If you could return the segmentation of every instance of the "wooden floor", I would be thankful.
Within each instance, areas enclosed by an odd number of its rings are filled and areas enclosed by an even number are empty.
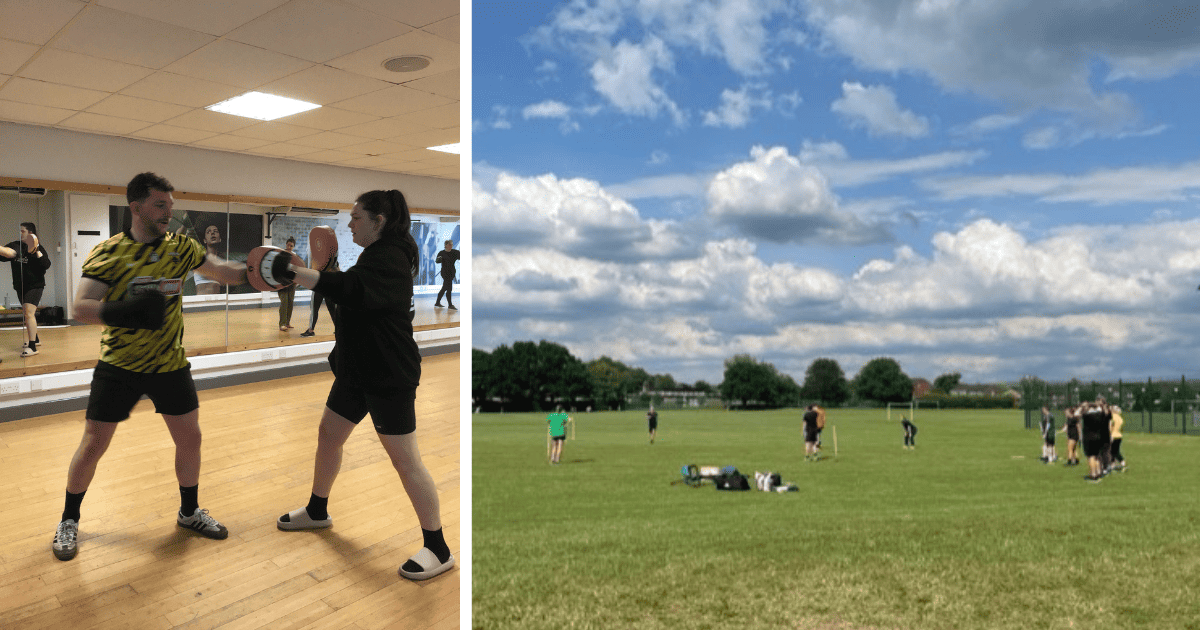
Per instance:
[[[336,525],[316,532],[280,532],[274,523],[279,515],[306,504],[310,492],[318,422],[332,376],[321,374],[201,391],[202,463],[199,504],[230,529],[228,540],[209,540],[174,524],[180,498],[173,466],[174,448],[165,425],[146,399],[119,428],[83,503],[78,557],[65,563],[54,558],[50,546],[63,506],[66,469],[83,432],[83,411],[0,424],[0,628],[27,629],[259,628],[284,629],[347,628],[361,630],[381,628],[439,629],[459,627],[459,569],[419,584],[398,577],[397,568],[422,546],[420,528],[399,479],[368,421],[351,435],[329,506]],[[418,439],[423,458],[438,486],[445,534],[452,551],[459,558],[459,354],[425,357],[417,402]]]
[[[184,346],[190,356],[195,356],[333,340],[333,324],[326,309],[322,306],[313,338],[299,337],[307,328],[311,309],[305,303],[294,308],[292,319],[293,330],[279,332],[278,307],[228,310],[229,326],[226,330],[226,310],[213,310],[185,314]],[[28,358],[19,357],[24,337],[22,328],[18,325],[0,327],[0,379],[89,368],[94,367],[99,356],[101,325],[80,325],[39,329],[39,336],[43,343],[38,354]],[[413,323],[416,331],[459,327],[459,311],[433,307],[433,296],[418,296],[417,313]]]

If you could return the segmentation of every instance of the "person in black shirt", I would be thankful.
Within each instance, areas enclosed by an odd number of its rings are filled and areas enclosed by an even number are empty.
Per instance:
[[[1088,461],[1089,473],[1086,479],[1093,482],[1098,482],[1104,474],[1104,464],[1103,453],[1109,449],[1111,440],[1110,425],[1112,414],[1110,409],[1103,397],[1098,397],[1096,401],[1084,403],[1081,407],[1081,413],[1083,429],[1082,438],[1083,449]]]
[[[443,280],[443,284],[442,288],[439,292],[435,301],[435,307],[441,307],[441,299],[444,293],[447,302],[448,308],[454,310],[458,310],[452,303],[452,288],[455,275],[455,262],[460,259],[460,252],[452,248],[453,240],[446,240],[444,244],[444,250],[437,253],[435,260],[436,263],[441,265],[440,273]]]
[[[917,428],[910,420],[903,416],[902,417],[902,426],[904,430],[904,448],[915,450],[915,436],[917,432]]]
[[[36,225],[31,222],[22,222],[20,226],[21,240],[11,242],[6,246],[0,246],[0,259],[6,260],[12,263],[13,286],[22,306],[25,331],[25,341],[22,348],[21,357],[29,357],[37,354],[39,341],[36,314],[45,286],[45,275],[51,264],[47,251],[42,247],[36,234]]]
[[[824,409],[818,405],[814,404],[808,406],[803,417],[803,429],[805,444],[805,461],[816,461],[819,457],[819,433],[824,424]]]
[[[421,359],[409,315],[413,292],[413,270],[419,250],[409,231],[410,212],[401,192],[378,190],[360,194],[352,210],[349,225],[355,243],[364,248],[355,265],[343,272],[313,270],[279,261],[271,273],[277,278],[294,278],[296,282],[319,293],[334,305],[335,345],[328,359],[335,377],[320,424],[310,504],[279,517],[277,527],[285,531],[329,527],[328,498],[340,467],[343,446],[358,423],[369,413],[378,436],[401,479],[423,531],[424,547],[398,569],[401,576],[416,580],[428,579],[449,570],[455,562],[442,534],[439,499],[435,482],[423,463],[414,434],[416,426],[415,396],[421,373]]]
[[[650,443],[653,444],[655,438],[658,421],[658,414],[651,405],[647,414],[648,427],[649,431]]]
[[[1073,466],[1079,464],[1077,449],[1080,436],[1079,426],[1080,422],[1080,406],[1067,408],[1064,413],[1065,417],[1064,425],[1060,432],[1066,432],[1068,440],[1067,446],[1068,452],[1068,459],[1065,466]]]

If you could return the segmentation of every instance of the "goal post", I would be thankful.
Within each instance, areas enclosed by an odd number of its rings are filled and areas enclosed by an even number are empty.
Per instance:
[[[915,415],[916,403],[912,401],[904,403],[897,403],[891,402],[887,403],[887,415],[888,421],[892,421],[892,412],[893,408],[897,409],[897,413],[904,409],[908,409],[908,418],[911,420],[915,420]]]

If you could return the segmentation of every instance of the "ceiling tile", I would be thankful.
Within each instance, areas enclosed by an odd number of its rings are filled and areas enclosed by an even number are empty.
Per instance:
[[[269,93],[298,99],[322,105],[326,105],[349,98],[388,88],[392,85],[386,82],[322,65],[314,65],[309,68],[268,84],[261,86],[260,90]]]
[[[9,39],[43,46],[77,14],[85,7],[87,3],[76,0],[2,0],[0,4],[0,38]]]
[[[21,71],[20,76],[50,82],[108,92],[115,92],[149,75],[153,71],[147,68],[56,49],[47,48]]]
[[[434,94],[459,101],[460,76],[459,68],[453,70],[415,80],[402,84],[406,87]]]
[[[126,135],[148,126],[152,123],[132,119],[101,115],[87,112],[81,112],[59,123],[58,126],[79,130],[116,135]]]
[[[168,125],[216,133],[226,133],[256,124],[260,121],[254,119],[201,109],[194,109],[182,115],[166,121]]]
[[[392,20],[418,28],[442,20],[459,13],[460,7],[458,3],[441,0],[407,0],[401,3],[394,0],[347,0],[352,4]]]
[[[451,99],[400,86],[390,88],[338,102],[334,104],[339,108],[381,117],[390,117],[449,104],[455,102]]]
[[[190,109],[184,106],[128,96],[119,94],[115,94],[88,108],[87,111],[94,113],[155,123],[164,121],[181,115]]]
[[[340,163],[352,159],[364,157],[358,154],[334,150],[326,150],[313,153],[299,155],[295,157],[301,160],[328,163]]]
[[[319,133],[317,129],[292,125],[276,121],[268,121],[231,132],[232,135],[264,140],[271,142],[284,142]]]
[[[458,127],[460,119],[460,107],[459,103],[452,104],[411,113],[404,116],[411,118],[413,122],[430,128],[444,130]]]
[[[391,138],[389,140],[398,144],[419,147],[442,146],[440,145],[459,143],[459,134],[457,129],[450,130],[435,130]]]
[[[456,43],[460,43],[460,16],[457,15],[429,25],[424,26],[420,29]]]
[[[122,90],[122,94],[194,107],[206,107],[243,93],[240,88],[160,71]]]
[[[26,122],[36,124],[55,124],[76,113],[75,111],[12,101],[0,100],[0,119],[19,122]]]
[[[352,145],[361,143],[361,138],[334,132],[325,132],[308,136],[292,140],[292,143],[301,146],[308,146],[323,149],[336,149]]]
[[[177,74],[204,79],[219,83],[251,89],[301,71],[313,65],[309,62],[229,40],[218,40],[167,66],[164,70]]]
[[[361,167],[375,167],[393,164],[394,160],[389,156],[366,156],[344,161],[342,165]]]
[[[227,38],[317,63],[322,63],[396,36],[411,28],[363,10],[346,6],[332,0],[294,0],[230,32]]]
[[[0,39],[0,73],[9,74],[14,74],[39,50],[36,45],[2,39]]]
[[[262,140],[251,138],[223,134],[194,142],[193,146],[233,151],[243,151],[250,149],[267,145],[270,141]]]
[[[75,110],[83,110],[101,100],[107,95],[102,92],[13,76],[0,90],[1,99]]]
[[[370,115],[332,107],[322,107],[317,109],[290,116],[279,120],[285,120],[291,124],[325,130],[334,130],[371,121],[376,117]]]
[[[317,152],[311,147],[304,147],[286,143],[278,143],[249,149],[249,152],[253,153],[278,157],[290,157]]]
[[[361,124],[339,129],[339,132],[373,139],[380,139],[412,134],[431,130],[429,128],[409,120],[407,116],[397,116],[399,117],[384,118]]]
[[[415,30],[329,61],[328,65],[393,83],[405,83],[413,80],[446,72],[459,66],[459,44],[420,30]],[[409,55],[420,55],[430,58],[430,65],[420,71],[400,73],[389,71],[381,65],[390,58]]]
[[[171,126],[162,124],[157,124],[131,134],[131,136],[180,144],[185,144],[198,141],[216,135],[210,132]]]
[[[51,46],[56,48],[155,69],[160,69],[196,50],[215,39],[210,35],[92,4],[61,33]]]
[[[98,0],[97,4],[163,22],[218,36],[224,35],[235,28],[283,4],[288,0]]]
[[[375,141],[349,145],[341,148],[346,151],[377,156],[398,153],[413,150],[408,146],[376,139]]]

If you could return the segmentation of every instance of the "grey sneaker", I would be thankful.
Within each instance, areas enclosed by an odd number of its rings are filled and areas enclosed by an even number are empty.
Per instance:
[[[60,522],[57,529],[55,537],[52,544],[52,549],[56,558],[62,561],[67,561],[73,559],[77,552],[77,545],[78,525],[76,521],[68,519]]]
[[[194,530],[204,536],[215,539],[222,540],[228,538],[228,530],[211,516],[209,514],[207,509],[197,509],[191,517],[184,517],[181,513],[177,513],[177,522],[179,526]]]

